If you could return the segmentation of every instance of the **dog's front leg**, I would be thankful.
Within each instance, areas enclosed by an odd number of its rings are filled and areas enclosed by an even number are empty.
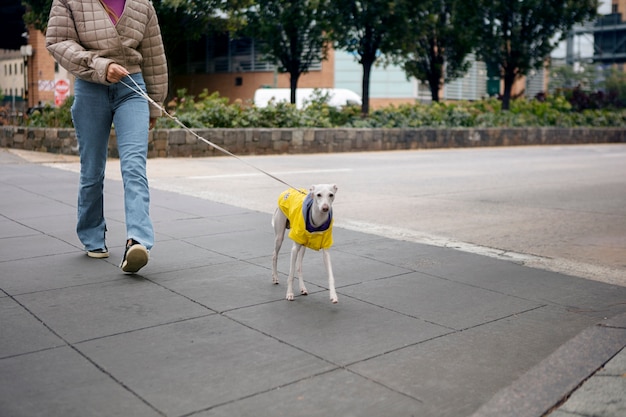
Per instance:
[[[334,277],[332,269],[330,254],[328,250],[322,248],[324,263],[327,271],[329,284],[329,291],[330,299],[332,303],[337,303],[338,299],[335,288],[335,284]]]
[[[303,266],[302,268],[303,261],[303,257],[306,250],[306,246],[300,246],[297,257],[296,264],[297,271],[299,280],[299,286],[301,295],[308,295],[308,292],[305,286],[303,278]]]
[[[294,301],[293,282],[294,274],[296,270],[297,260],[299,256],[300,249],[304,247],[294,242],[291,251],[290,266],[289,273],[287,281],[287,290],[286,299],[290,301]]]

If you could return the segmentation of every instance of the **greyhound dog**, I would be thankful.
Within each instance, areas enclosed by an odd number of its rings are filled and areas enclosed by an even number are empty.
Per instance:
[[[274,285],[279,283],[277,268],[278,254],[283,243],[285,230],[290,229],[289,236],[294,242],[291,252],[291,260],[287,284],[286,300],[294,301],[293,283],[294,273],[297,267],[301,295],[307,295],[308,292],[304,284],[302,272],[302,261],[306,247],[322,251],[324,262],[328,276],[330,297],[332,303],[338,302],[332,269],[329,249],[333,242],[332,237],[332,205],[338,186],[331,184],[319,184],[311,186],[308,193],[303,189],[297,190],[292,188],[281,193],[278,199],[278,206],[272,218],[272,223],[275,234],[275,248],[273,254],[272,275]]]

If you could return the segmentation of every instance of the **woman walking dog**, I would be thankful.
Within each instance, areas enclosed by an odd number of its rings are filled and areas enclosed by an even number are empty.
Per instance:
[[[159,106],[167,95],[168,76],[165,53],[155,10],[149,0],[53,0],[46,35],[46,46],[57,62],[76,77],[72,115],[78,141],[81,165],[78,198],[77,233],[88,255],[93,258],[107,258],[109,254],[105,239],[106,223],[104,216],[103,193],[105,168],[108,152],[108,141],[112,124],[115,128],[123,182],[127,238],[125,252],[120,266],[124,272],[135,273],[147,264],[150,250],[154,243],[154,232],[149,213],[150,198],[146,167],[149,128],[153,127],[157,117],[161,116],[161,110],[122,83],[123,78],[128,84],[140,86]]]

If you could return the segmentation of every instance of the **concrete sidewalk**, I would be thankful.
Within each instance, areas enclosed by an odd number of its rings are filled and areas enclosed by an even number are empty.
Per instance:
[[[522,266],[511,262],[453,250],[336,228],[332,256],[340,304],[330,304],[321,254],[308,251],[303,266],[310,296],[284,301],[289,249],[284,248],[279,265],[283,284],[271,285],[272,233],[269,214],[159,190],[152,191],[152,213],[158,242],[151,254],[151,261],[137,276],[124,275],[118,268],[125,238],[121,183],[107,180],[105,204],[111,258],[104,260],[87,259],[75,235],[77,174],[30,163],[5,151],[0,153],[0,413],[4,416],[420,416],[537,416],[623,416],[626,410],[626,288]],[[555,409],[570,393],[572,398]]]

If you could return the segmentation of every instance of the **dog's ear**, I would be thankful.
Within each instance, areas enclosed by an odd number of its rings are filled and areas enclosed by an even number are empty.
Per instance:
[[[332,189],[333,187],[333,192],[336,193],[338,189],[337,185],[335,184],[333,184]]]
[[[314,193],[314,191],[316,187],[315,183],[313,186],[312,184],[309,190],[310,193]]]

